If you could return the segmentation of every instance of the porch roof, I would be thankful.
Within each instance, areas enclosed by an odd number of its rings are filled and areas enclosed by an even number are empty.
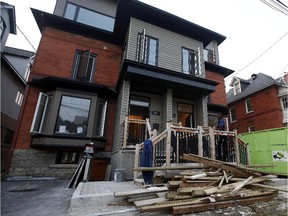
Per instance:
[[[202,97],[210,94],[216,90],[217,82],[198,77],[193,76],[149,65],[129,60],[126,59],[123,64],[118,81],[117,86],[117,93],[121,87],[124,80],[130,81],[130,89],[133,91],[137,91],[160,95],[164,94],[167,90],[169,88],[173,90],[173,96],[176,97],[191,100],[196,100]]]

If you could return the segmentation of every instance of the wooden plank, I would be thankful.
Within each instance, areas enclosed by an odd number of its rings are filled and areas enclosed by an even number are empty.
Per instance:
[[[277,191],[288,192],[288,191],[287,187],[286,189],[280,188],[275,187],[262,184],[255,183],[255,184],[250,185],[253,186],[264,188],[275,190]]]
[[[233,195],[234,194],[247,184],[249,182],[254,178],[251,176],[250,177],[243,181],[238,183],[237,184],[233,190],[231,191],[230,195]]]
[[[158,198],[156,198],[148,199],[144,200],[134,201],[135,206],[138,208],[149,205],[151,205],[159,203],[166,202],[167,200],[166,198],[162,197]]]
[[[140,144],[136,144],[135,155],[134,164],[134,168],[139,168],[139,164],[140,152]],[[134,174],[134,179],[137,179],[137,176],[138,172],[136,172],[141,170],[134,170],[133,168]]]
[[[135,167],[134,166],[133,171],[146,171],[163,170],[178,170],[195,169],[203,169],[203,167],[199,166],[179,166],[171,167],[163,166],[161,167]]]
[[[139,189],[130,191],[122,192],[114,192],[114,197],[117,198],[123,197],[127,197],[135,195],[139,195],[150,194],[157,193],[161,192],[168,191],[168,189],[165,185],[165,187],[153,187],[146,189]]]
[[[263,196],[263,195],[255,197],[247,197],[224,201],[219,201],[207,203],[200,203],[189,205],[177,206],[173,206],[172,209],[172,214],[175,215],[191,213],[196,212],[200,212],[207,211],[212,209],[227,208],[233,206],[237,203],[241,205],[245,205],[250,204],[261,202],[266,202],[271,200],[277,196],[277,193],[267,195]]]
[[[199,156],[203,156],[203,137],[202,132],[203,130],[201,126],[198,126],[198,154]]]
[[[168,122],[166,124],[167,131],[166,144],[166,161],[167,167],[170,167],[171,165],[171,159],[170,161],[171,157],[171,124],[172,123]]]
[[[210,166],[216,168],[220,168],[224,170],[227,170],[235,174],[237,174],[241,176],[248,177],[251,175],[256,176],[261,176],[261,174],[257,172],[252,172],[251,169],[249,169],[235,165],[233,165],[229,164],[229,163],[211,159],[209,158],[201,157],[197,155],[192,154],[186,155],[188,154],[184,154],[182,157],[182,159],[187,160],[194,161],[192,162],[202,163],[207,166]]]
[[[212,188],[204,189],[204,192],[207,194],[205,195],[210,195],[216,193],[220,193],[232,190],[238,185],[238,182],[234,183],[231,183],[223,186],[219,188],[217,187]],[[271,175],[266,175],[268,176],[264,176],[256,178],[255,178],[248,182],[247,185],[255,183],[263,182],[270,179],[275,178],[275,176]]]
[[[208,175],[205,173],[198,173],[200,174],[196,174],[191,176],[184,176],[185,181],[186,180],[189,179],[193,180],[205,177]]]
[[[211,157],[212,159],[216,159],[215,148],[215,142],[214,129],[211,127],[209,127],[209,141],[210,151]]]

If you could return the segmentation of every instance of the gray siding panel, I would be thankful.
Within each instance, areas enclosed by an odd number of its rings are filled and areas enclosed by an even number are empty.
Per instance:
[[[130,21],[129,42],[127,47],[128,51],[127,54],[127,58],[131,60],[135,60],[137,43],[137,37],[138,33],[141,33],[145,28],[146,35],[159,39],[158,56],[158,65],[156,66],[163,68],[179,72],[181,72],[182,53],[181,48],[184,47],[194,50],[198,51],[200,47],[201,65],[201,70],[203,77],[205,77],[204,72],[203,46],[203,43],[195,40],[164,29],[136,19],[132,17]]]

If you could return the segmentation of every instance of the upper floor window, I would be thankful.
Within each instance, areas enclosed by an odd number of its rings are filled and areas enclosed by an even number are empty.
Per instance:
[[[91,82],[92,80],[95,69],[96,61],[96,55],[91,53],[90,50],[86,50],[88,51],[76,51],[74,65],[72,77],[75,79],[79,79],[78,80]]]
[[[114,18],[98,12],[87,9],[75,4],[67,3],[65,12],[64,13],[64,17],[68,19],[72,20],[88,25],[105,30],[112,32],[114,27],[115,20]]]
[[[237,120],[236,115],[236,111],[235,107],[231,107],[229,110],[230,122],[236,122]]]
[[[282,98],[282,103],[283,109],[288,109],[288,97],[287,96]]]
[[[182,73],[196,76],[194,75],[200,75],[199,60],[198,52],[197,51],[185,48],[182,48]]]
[[[58,134],[65,134],[86,135],[87,128],[88,122],[88,115],[89,113],[91,100],[90,99],[80,98],[68,96],[62,96],[62,98],[58,115],[55,129],[55,133]]]
[[[236,95],[240,93],[241,93],[241,88],[240,81],[238,80],[234,82],[233,85],[234,95]]]
[[[249,98],[245,100],[245,103],[246,113],[252,112],[253,111],[252,107],[251,98]]]
[[[19,105],[20,106],[21,106],[23,101],[24,95],[21,91],[18,91],[15,99],[15,103]]]
[[[145,35],[145,30],[143,30],[143,32],[138,34],[137,46],[136,55],[136,61],[138,61],[147,64],[156,66],[157,65],[158,55],[158,40],[149,36]]]
[[[217,62],[215,60],[214,54],[212,50],[204,49],[203,48],[204,60],[205,61],[212,63],[213,63]]]
[[[0,33],[1,39],[3,35],[6,28],[6,25],[4,20],[2,16],[0,18]]]

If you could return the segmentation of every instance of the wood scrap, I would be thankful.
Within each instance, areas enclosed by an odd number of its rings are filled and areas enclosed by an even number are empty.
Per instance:
[[[192,161],[204,165],[206,168],[194,170],[194,165],[190,169],[185,164],[185,170],[172,176],[165,175],[166,180],[164,185],[167,187],[163,191],[158,189],[165,187],[156,187],[158,190],[152,189],[154,185],[149,185],[144,189],[114,194],[114,196],[126,199],[129,203],[133,202],[140,212],[144,212],[165,211],[169,210],[174,214],[183,214],[192,212],[196,212],[228,207],[238,203],[243,204],[247,204],[270,200],[277,196],[278,191],[284,191],[275,187],[264,185],[265,182],[278,177],[275,175],[266,175],[265,173],[256,171],[249,168],[238,166],[237,165],[189,154],[190,155],[183,155],[183,159]]]

